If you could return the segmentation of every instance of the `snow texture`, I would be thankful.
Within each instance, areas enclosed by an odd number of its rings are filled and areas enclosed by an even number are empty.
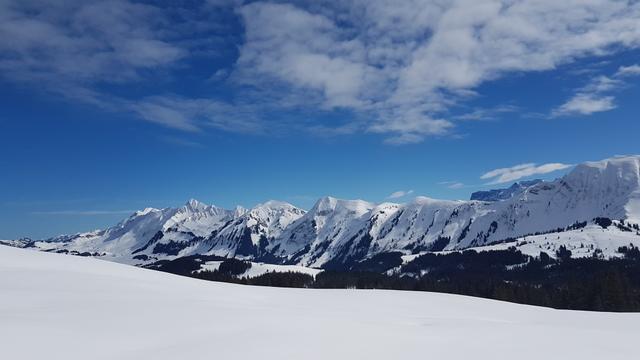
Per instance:
[[[323,271],[324,270],[294,265],[284,265],[261,263],[251,262],[251,267],[243,273],[235,276],[238,278],[253,278],[269,273],[283,273],[292,272],[301,273],[314,276]],[[197,272],[218,270],[223,261],[208,261],[200,265],[200,269],[195,271]]]
[[[13,360],[50,359],[132,359],[210,359],[214,358],[293,359],[394,359],[411,358],[456,359],[607,359],[633,359],[637,353],[640,314],[599,313],[555,310],[454,295],[400,291],[287,289],[236,285],[203,281],[90,258],[67,256],[0,246],[0,358]]]

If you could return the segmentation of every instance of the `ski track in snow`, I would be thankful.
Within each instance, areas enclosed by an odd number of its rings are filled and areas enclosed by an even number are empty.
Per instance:
[[[440,359],[632,359],[637,352],[640,314],[601,313],[557,310],[454,295],[414,292],[367,290],[321,290],[256,287],[203,281],[95,259],[39,252],[0,246],[0,359],[223,359],[231,356],[243,358],[272,359],[397,359],[406,357]]]

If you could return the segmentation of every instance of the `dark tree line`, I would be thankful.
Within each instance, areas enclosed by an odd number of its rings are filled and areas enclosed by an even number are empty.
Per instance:
[[[538,257],[527,256],[514,248],[506,250],[478,252],[471,250],[446,254],[425,254],[402,266],[401,253],[381,254],[357,264],[347,271],[325,271],[315,276],[298,273],[268,273],[249,279],[236,277],[250,267],[250,263],[233,259],[225,259],[218,270],[198,272],[203,261],[221,259],[214,257],[190,257],[157,263],[151,268],[209,280],[254,285],[286,287],[320,288],[392,289],[452,293],[562,309],[606,311],[640,311],[640,249],[631,245],[618,248],[621,258],[606,260],[596,257],[575,259],[570,257],[570,250],[560,248],[555,259],[542,252]],[[403,275],[386,275],[394,269]]]
[[[213,271],[204,271],[191,274],[190,276],[201,279],[213,281],[229,282],[238,284],[264,286],[279,287],[308,288],[313,287],[314,277],[310,275],[296,272],[268,272],[259,276],[250,278],[244,277],[240,278],[218,270]]]

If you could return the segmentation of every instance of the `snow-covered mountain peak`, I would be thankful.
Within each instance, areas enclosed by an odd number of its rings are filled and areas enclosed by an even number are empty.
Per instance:
[[[293,209],[298,209],[298,208],[291,204],[286,202],[275,200],[270,200],[263,203],[256,205],[253,209],[263,208],[274,209],[284,209],[288,210]]]
[[[535,184],[521,183],[518,189],[498,201],[463,201],[439,200],[420,196],[405,204],[387,203],[376,204],[360,200],[343,200],[328,196],[322,198],[307,212],[285,202],[271,200],[247,210],[240,207],[230,211],[191,199],[182,207],[159,209],[149,208],[139,211],[113,227],[95,232],[61,236],[36,244],[41,249],[96,253],[121,262],[138,263],[195,254],[248,257],[316,266],[334,266],[364,259],[383,252],[399,251],[416,253],[426,251],[454,250],[486,245],[532,234],[549,232],[601,217],[640,223],[640,156],[625,156],[581,164],[559,179]]]
[[[188,201],[185,205],[176,209],[172,215],[163,225],[163,231],[170,229],[179,230],[185,232],[190,232],[202,237],[206,236],[216,227],[234,217],[234,212],[212,205],[208,205],[193,199]]]
[[[334,198],[334,197],[327,196],[318,200],[310,212],[320,214],[331,212],[341,213],[348,212],[361,215],[369,211],[375,207],[375,204],[361,200],[346,200]]]
[[[245,208],[241,206],[237,205],[234,209],[233,212],[233,216],[235,217],[239,217],[243,215],[249,211]]]
[[[437,205],[458,205],[464,203],[464,201],[456,200],[448,200],[436,199],[424,196],[418,196],[411,201],[408,205],[432,206]]]
[[[590,167],[594,168],[605,169],[611,166],[628,166],[637,167],[640,163],[640,155],[625,155],[623,156],[617,156],[610,158],[598,161],[592,161],[584,162],[576,166],[576,168],[583,167]]]
[[[295,207],[294,205],[284,202],[272,200],[261,204],[259,204],[246,212],[243,216],[245,216],[269,223],[281,219],[280,225],[287,225],[305,214],[305,210]]]
[[[374,213],[382,211],[386,211],[390,210],[394,211],[404,206],[405,205],[401,204],[390,202],[385,202],[377,204],[376,204],[374,208],[372,209],[372,213]]]
[[[626,156],[622,157],[616,157],[594,162],[586,162],[578,165],[569,173],[563,178],[568,181],[575,180],[591,180],[617,182],[622,180],[631,184],[638,186],[640,178],[639,172],[640,166],[640,156]]]
[[[312,209],[315,210],[319,211],[328,210],[334,209],[338,201],[339,200],[335,198],[330,196],[325,196],[321,198],[315,203],[315,204]]]
[[[572,171],[557,181],[564,188],[560,190],[564,193],[570,191],[575,194],[575,201],[580,200],[581,205],[599,209],[606,216],[613,218],[619,218],[640,219],[640,156],[625,156],[623,157],[616,157],[595,162],[588,162],[577,165]]]
[[[176,209],[176,216],[180,217],[205,216],[228,216],[232,214],[232,212],[223,208],[213,205],[209,205],[194,199],[191,199],[182,206]]]
[[[157,212],[161,210],[159,209],[150,207],[144,208],[146,209],[136,211],[131,217],[143,216],[148,214],[152,212]]]
[[[192,211],[204,211],[208,209],[209,205],[203,203],[195,199],[190,199],[185,203],[184,207],[185,207]]]
[[[252,234],[263,235],[267,238],[272,238],[280,234],[289,224],[303,216],[306,212],[302,209],[298,208],[291,204],[279,201],[272,200],[258,205],[244,213],[241,217],[245,222],[245,226],[252,229]]]

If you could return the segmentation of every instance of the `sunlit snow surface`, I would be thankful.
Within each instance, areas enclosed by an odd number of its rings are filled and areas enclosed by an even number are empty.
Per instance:
[[[282,265],[262,263],[251,262],[251,267],[241,274],[236,275],[239,278],[254,278],[270,272],[281,273],[292,272],[301,273],[314,276],[323,271],[324,270],[294,265]],[[223,261],[208,261],[201,265],[199,271],[213,271],[218,270]]]
[[[224,359],[229,357],[259,359],[502,359],[632,359],[637,353],[637,340],[640,336],[640,314],[622,314],[561,311],[460,296],[419,292],[289,289],[243,286],[202,281],[95,259],[39,252],[0,246],[0,359]]]

